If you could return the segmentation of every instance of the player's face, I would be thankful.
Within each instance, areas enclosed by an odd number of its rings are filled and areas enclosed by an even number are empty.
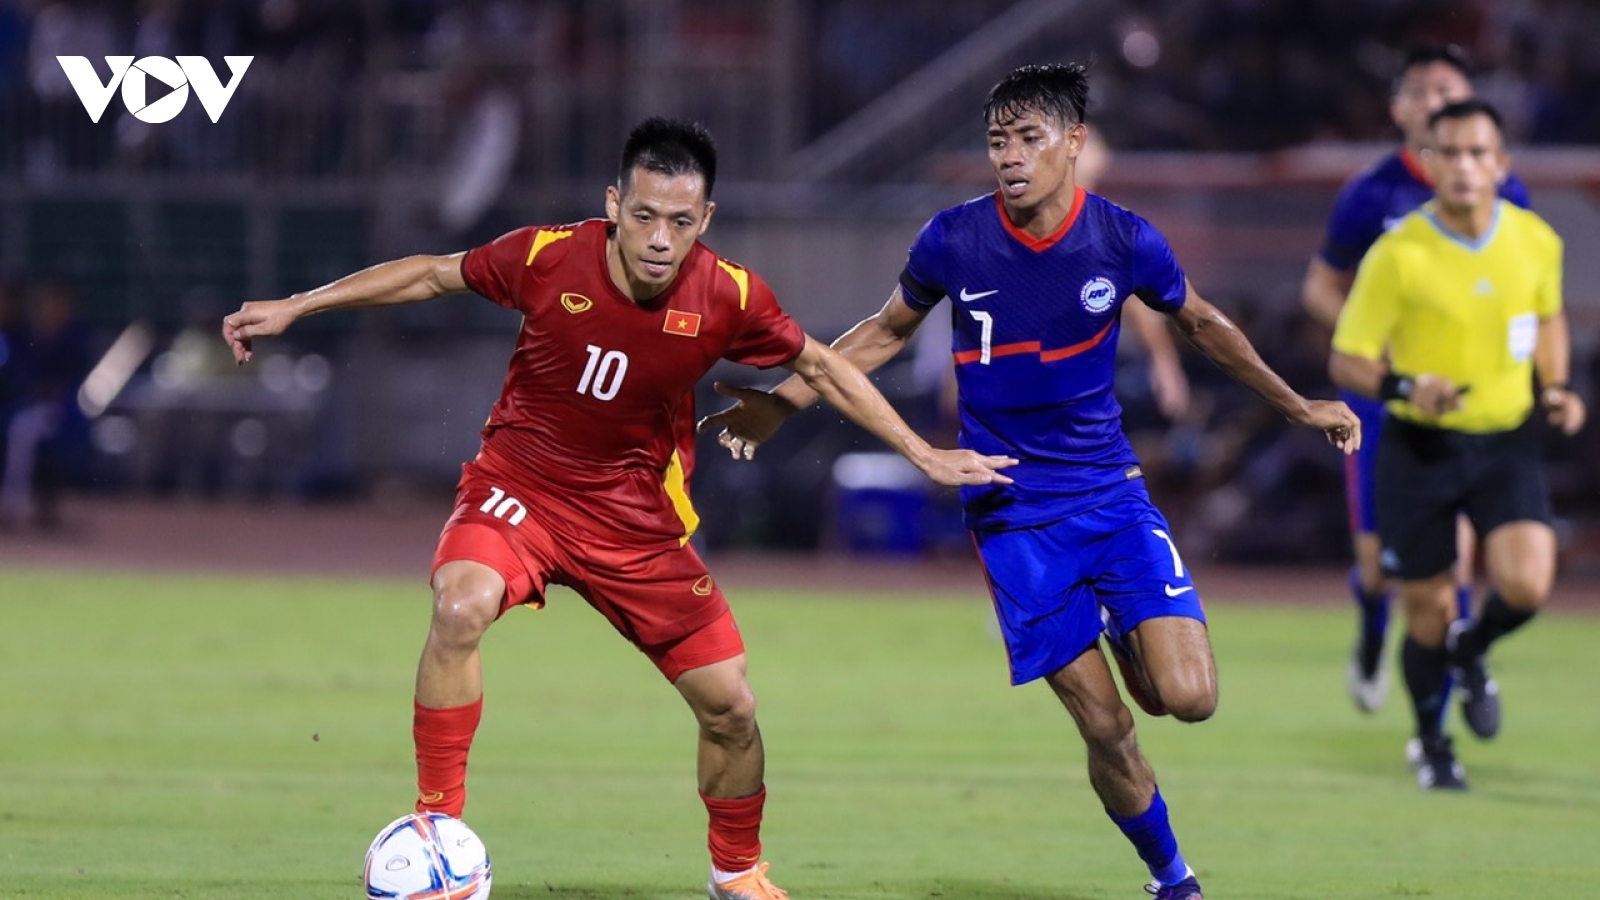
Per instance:
[[[1412,67],[1403,77],[1398,90],[1391,101],[1391,116],[1403,133],[1408,144],[1415,147],[1425,144],[1428,134],[1427,122],[1432,113],[1450,103],[1469,98],[1472,94],[1471,84],[1457,69],[1446,63],[1435,62]]]
[[[1065,199],[1069,204],[1074,184],[1074,167],[1087,135],[1087,129],[1080,123],[1068,124],[1034,111],[1029,111],[1005,121],[991,121],[987,131],[989,161],[998,179],[1003,200],[1009,212],[1030,212],[1054,200]]]
[[[1473,115],[1466,117],[1440,120],[1431,132],[1431,144],[1423,157],[1440,205],[1450,212],[1466,213],[1492,203],[1508,171],[1509,162],[1500,133],[1488,115]]]
[[[648,300],[662,293],[673,281],[694,244],[708,226],[716,205],[706,199],[704,178],[700,174],[668,175],[635,167],[625,185],[607,187],[606,206],[608,218],[615,226],[615,238],[608,246],[608,264],[614,282],[634,300]]]

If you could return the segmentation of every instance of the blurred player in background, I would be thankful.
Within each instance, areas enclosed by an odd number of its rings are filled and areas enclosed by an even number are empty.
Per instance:
[[[990,91],[984,110],[989,159],[1000,189],[934,216],[916,237],[898,284],[883,309],[842,336],[834,347],[869,372],[900,351],[932,308],[947,297],[956,305],[954,343],[963,445],[1019,459],[1014,484],[963,489],[964,513],[988,580],[1007,649],[1013,685],[1044,679],[1073,718],[1087,748],[1089,778],[1107,814],[1129,839],[1154,878],[1148,889],[1160,900],[1201,900],[1201,886],[1178,847],[1153,771],[1137,746],[1134,724],[1098,643],[1103,630],[1121,667],[1127,691],[1147,712],[1195,723],[1211,716],[1217,704],[1216,672],[1201,602],[1164,518],[1149,500],[1137,461],[1121,428],[1113,378],[1121,309],[1131,295],[1170,318],[1201,352],[1296,423],[1319,429],[1348,453],[1360,443],[1359,421],[1342,402],[1303,399],[1270,370],[1231,321],[1190,287],[1165,238],[1143,219],[1080,188],[1074,168],[1086,140],[1087,77],[1079,64],[1017,68]],[[741,456],[772,435],[786,417],[817,402],[815,391],[792,377],[771,392],[721,387],[739,403],[702,421],[701,428],[724,427],[723,442]]]
[[[712,900],[782,900],[786,895],[768,879],[759,838],[764,800],[764,755],[741,637],[721,591],[688,541],[698,522],[687,493],[694,451],[693,387],[719,358],[761,367],[782,366],[941,485],[1009,483],[998,471],[1015,460],[931,447],[909,429],[862,373],[834,351],[804,334],[757,275],[718,256],[698,241],[712,219],[716,156],[710,136],[698,125],[652,118],[635,127],[624,148],[617,183],[605,191],[606,218],[560,227],[527,226],[463,254],[411,257],[381,264],[311,291],[276,301],[247,303],[223,320],[223,333],[239,363],[250,359],[254,339],[281,333],[300,317],[329,310],[417,302],[468,289],[524,316],[504,387],[484,429],[480,453],[462,469],[455,509],[440,538],[432,564],[433,617],[417,672],[414,719],[420,810],[461,816],[468,754],[482,711],[481,637],[513,605],[542,606],[548,583],[573,587],[651,660],[688,703],[699,723],[698,782],[709,817]]]
[[[1390,100],[1391,117],[1404,136],[1402,146],[1350,181],[1341,192],[1331,213],[1323,246],[1309,263],[1302,290],[1305,309],[1332,331],[1363,256],[1382,233],[1434,196],[1432,181],[1419,159],[1429,140],[1428,117],[1446,104],[1472,95],[1469,62],[1458,46],[1443,44],[1420,44],[1407,51]],[[1369,713],[1379,710],[1388,692],[1388,663],[1384,651],[1389,609],[1389,586],[1381,567],[1373,495],[1374,474],[1384,405],[1354,391],[1345,391],[1344,398],[1363,420],[1364,449],[1346,462],[1346,491],[1355,560],[1348,583],[1360,613],[1358,635],[1347,670],[1347,687],[1358,710]],[[1460,524],[1457,581],[1458,616],[1471,614],[1473,531],[1464,521]],[[1529,205],[1526,187],[1509,172],[1499,187],[1500,195],[1525,209]]]
[[[1436,198],[1383,234],[1363,259],[1334,336],[1330,373],[1338,385],[1384,402],[1385,418],[1376,466],[1376,515],[1384,569],[1397,579],[1408,622],[1401,663],[1417,724],[1406,753],[1423,789],[1466,789],[1466,778],[1443,727],[1451,670],[1463,686],[1463,716],[1474,734],[1491,738],[1500,728],[1499,692],[1484,659],[1490,645],[1528,622],[1548,598],[1553,583],[1557,548],[1534,408],[1542,405],[1551,423],[1568,436],[1580,429],[1586,416],[1583,401],[1569,389],[1570,341],[1562,301],[1562,241],[1542,219],[1498,196],[1508,166],[1499,114],[1486,102],[1470,99],[1449,104],[1431,115],[1429,146],[1422,155]],[[1464,512],[1481,538],[1490,590],[1476,620],[1457,619],[1451,571],[1457,553],[1456,519]]]
[[[79,405],[79,391],[93,365],[92,329],[80,311],[74,284],[58,276],[41,280],[30,293],[27,319],[2,343],[7,346],[5,365],[16,373],[16,396],[6,413],[0,457],[5,461],[0,479],[0,526],[52,529],[61,526],[61,493],[83,468],[90,446],[88,421]]]

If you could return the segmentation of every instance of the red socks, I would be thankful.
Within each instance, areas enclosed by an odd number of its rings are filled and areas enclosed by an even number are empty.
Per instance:
[[[466,799],[465,782],[468,752],[481,718],[482,696],[478,700],[463,706],[436,709],[425,707],[414,700],[413,736],[416,751],[418,792],[417,812],[438,811],[460,819]]]
[[[728,872],[742,872],[755,866],[760,859],[761,847],[759,835],[766,792],[764,785],[755,795],[733,799],[718,799],[700,795],[709,813],[709,836],[708,841],[713,867]]]
[[[466,796],[465,783],[468,753],[482,714],[482,697],[464,706],[438,709],[426,707],[414,701],[413,735],[416,749],[418,794],[416,808],[419,812],[438,811],[459,818],[464,808]],[[755,795],[734,799],[718,799],[701,795],[709,816],[708,845],[714,867],[722,871],[737,872],[748,870],[759,862],[761,850],[759,834],[766,793],[764,785]]]

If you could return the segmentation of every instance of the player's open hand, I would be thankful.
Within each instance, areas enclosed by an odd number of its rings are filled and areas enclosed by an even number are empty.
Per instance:
[[[719,444],[730,452],[734,459],[752,460],[759,445],[771,437],[794,410],[790,404],[768,392],[749,388],[731,386],[716,381],[713,388],[719,393],[736,401],[732,406],[703,418],[697,424],[697,434],[719,428],[723,429],[718,438]]]
[[[254,301],[244,303],[239,310],[225,317],[222,324],[222,337],[229,345],[237,365],[247,362],[253,357],[253,338],[281,334],[299,315],[290,299],[269,301]]]
[[[1586,407],[1582,399],[1574,392],[1569,389],[1558,387],[1551,387],[1543,390],[1541,394],[1541,402],[1547,413],[1549,422],[1568,436],[1575,434],[1582,428],[1586,418]]]
[[[1016,465],[1019,461],[1013,457],[983,455],[968,449],[946,449],[932,448],[925,459],[917,461],[919,467],[929,479],[940,485],[949,486],[995,484],[1011,484],[1014,480],[998,471]]]
[[[1314,401],[1308,401],[1305,414],[1296,422],[1323,431],[1331,444],[1337,447],[1347,455],[1355,453],[1360,447],[1362,438],[1360,420],[1343,401]]]

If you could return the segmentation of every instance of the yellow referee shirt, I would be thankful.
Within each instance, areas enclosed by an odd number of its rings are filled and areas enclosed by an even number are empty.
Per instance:
[[[1514,429],[1527,417],[1533,405],[1532,368],[1539,323],[1561,312],[1562,240],[1538,215],[1501,200],[1497,202],[1493,224],[1477,242],[1449,230],[1437,219],[1432,202],[1405,217],[1377,241],[1364,257],[1334,331],[1333,348],[1348,355],[1376,360],[1387,354],[1393,371],[1407,375],[1436,374],[1470,390],[1457,410],[1431,418],[1406,401],[1391,401],[1386,408],[1399,418],[1462,432],[1487,433]]]

